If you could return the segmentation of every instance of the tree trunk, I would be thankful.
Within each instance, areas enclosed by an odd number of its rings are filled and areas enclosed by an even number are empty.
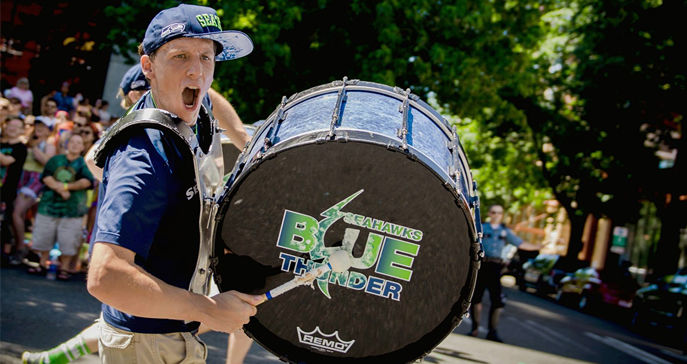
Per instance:
[[[659,194],[661,201],[657,201],[657,214],[661,221],[661,230],[655,257],[650,266],[654,268],[654,274],[658,276],[675,273],[678,268],[681,253],[680,246],[680,230],[687,225],[687,200],[683,200],[687,193],[687,185],[684,181],[684,176],[687,171],[687,138],[683,130],[679,139],[674,145],[679,151],[672,168],[659,172],[658,178],[666,184],[664,194]]]
[[[677,195],[673,195],[671,201],[663,207],[658,209],[658,214],[661,221],[661,227],[660,236],[653,262],[651,262],[651,266],[654,267],[654,275],[658,277],[668,274],[672,274],[677,271],[681,252],[679,245],[680,241],[680,230],[685,223],[684,210],[680,205],[685,203],[676,199]]]
[[[570,237],[568,245],[568,249],[566,254],[566,258],[578,260],[578,256],[583,247],[583,243],[582,241],[586,219],[586,216],[577,216],[575,213],[576,210],[566,209],[568,213],[568,217],[570,222]]]

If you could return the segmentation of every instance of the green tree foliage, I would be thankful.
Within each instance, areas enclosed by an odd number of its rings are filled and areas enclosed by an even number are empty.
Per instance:
[[[545,185],[535,166],[531,151],[532,145],[527,134],[520,133],[524,124],[522,114],[500,96],[501,89],[507,86],[525,92],[534,79],[527,69],[530,65],[528,51],[533,49],[545,33],[539,22],[545,2],[526,3],[510,1],[481,2],[467,1],[415,1],[334,1],[278,2],[248,1],[241,3],[241,9],[228,8],[223,3],[225,14],[234,14],[231,26],[251,34],[256,44],[256,52],[241,63],[237,62],[218,70],[218,82],[232,100],[238,100],[240,113],[248,118],[263,118],[271,112],[281,97],[345,76],[408,88],[425,99],[434,98],[447,115],[460,115],[465,122],[458,123],[461,136],[465,126],[475,128],[474,140],[464,140],[469,156],[486,203],[501,202],[514,209],[521,203],[541,202],[549,195],[541,191]]]
[[[674,258],[657,258],[674,270],[679,256],[677,248],[680,224],[677,197],[686,191],[678,176],[685,174],[685,164],[678,159],[675,166],[668,170],[659,170],[655,151],[660,147],[678,147],[684,144],[684,133],[677,133],[678,139],[667,138],[671,131],[681,131],[685,109],[685,84],[684,55],[679,51],[685,43],[685,34],[679,29],[680,19],[686,14],[685,1],[668,2],[632,0],[590,1],[571,2],[566,11],[559,12],[552,22],[565,36],[559,37],[554,33],[548,39],[549,50],[545,43],[538,61],[541,69],[548,69],[541,75],[544,82],[539,93],[531,96],[515,93],[509,99],[525,113],[542,161],[542,170],[558,201],[566,207],[573,226],[570,253],[575,255],[581,247],[580,238],[585,216],[589,213],[608,216],[620,224],[636,219],[641,198],[651,198],[666,207],[665,221],[670,227],[661,237],[673,236],[659,246],[668,247]],[[647,142],[648,132],[663,136],[663,140],[652,143]],[[665,205],[667,194],[672,196],[672,203]]]

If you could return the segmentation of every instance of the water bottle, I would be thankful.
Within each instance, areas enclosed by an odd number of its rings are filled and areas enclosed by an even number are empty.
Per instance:
[[[60,254],[61,256],[61,252],[59,249],[58,243],[55,243],[54,247],[50,251],[50,259],[48,263],[48,268],[46,278],[50,280],[56,280],[58,270],[60,265],[59,258]]]

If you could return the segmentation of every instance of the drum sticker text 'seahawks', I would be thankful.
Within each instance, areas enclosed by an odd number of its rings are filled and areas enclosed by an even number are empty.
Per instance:
[[[409,282],[412,277],[412,265],[419,252],[420,245],[415,243],[421,241],[424,235],[420,230],[340,210],[365,190],[360,190],[321,213],[324,218],[320,221],[309,215],[285,209],[277,243],[278,247],[301,253],[309,253],[310,259],[306,259],[284,252],[280,253],[281,270],[301,275],[317,264],[316,260],[327,259],[333,250],[344,249],[351,255],[351,268],[366,270],[374,267],[374,272],[385,277],[373,276],[350,270],[342,273],[329,272],[318,278],[317,283],[319,289],[327,298],[331,298],[329,292],[329,283],[338,285],[396,301],[400,301],[403,284],[389,278]],[[324,237],[329,227],[341,218],[350,225],[366,228],[370,230],[362,256],[355,258],[352,254],[356,239],[349,241],[344,238],[342,247],[324,247]],[[357,237],[360,231],[358,229],[346,228],[352,236]]]

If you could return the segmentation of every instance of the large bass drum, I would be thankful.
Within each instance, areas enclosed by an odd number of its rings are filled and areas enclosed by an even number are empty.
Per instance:
[[[426,355],[458,325],[469,307],[479,263],[479,218],[474,218],[478,205],[468,164],[456,133],[436,111],[407,90],[362,81],[345,79],[304,91],[284,100],[255,133],[255,137],[239,157],[228,180],[217,215],[215,241],[220,258],[213,271],[220,291],[235,290],[259,295],[316,266],[333,248],[351,251],[353,265],[347,272],[325,274],[311,288],[300,287],[259,306],[257,315],[244,327],[247,333],[282,360],[297,363],[397,363],[414,361]]]

